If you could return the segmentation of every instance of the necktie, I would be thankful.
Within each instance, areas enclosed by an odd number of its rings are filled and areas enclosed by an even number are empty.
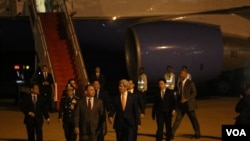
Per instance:
[[[97,90],[96,93],[96,97],[99,98],[99,90]]]
[[[87,106],[90,113],[91,109],[91,99],[89,97]]]
[[[35,94],[33,97],[34,110],[35,108],[36,110],[36,104],[37,98]]]
[[[47,72],[44,72],[44,77],[46,80],[47,76]]]
[[[125,110],[126,100],[125,94],[122,94],[122,100],[121,98],[122,102],[121,100],[123,112]]]
[[[36,96],[34,94],[33,99],[33,103],[35,104],[37,100]]]
[[[179,93],[181,96],[181,100],[185,99],[184,98],[183,91],[183,87],[182,80],[179,85]]]
[[[162,89],[161,94],[161,98],[164,99],[164,95],[165,93]]]

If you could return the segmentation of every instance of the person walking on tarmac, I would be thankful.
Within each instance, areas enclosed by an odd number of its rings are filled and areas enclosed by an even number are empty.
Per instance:
[[[196,98],[197,93],[195,85],[195,83],[189,79],[188,78],[188,74],[187,70],[183,69],[180,73],[180,81],[178,89],[177,102],[177,113],[176,118],[173,125],[172,130],[172,140],[174,137],[174,135],[182,120],[185,114],[187,114],[190,120],[195,133],[192,137],[193,138],[197,139],[201,137],[200,131],[200,127],[196,114],[195,109],[197,109],[197,105]]]
[[[30,93],[23,96],[23,100],[21,104],[21,111],[23,112],[24,116],[24,124],[25,122],[28,137],[27,141],[42,141],[43,139],[43,131],[42,129],[44,121],[45,118],[47,122],[49,125],[50,120],[48,111],[46,107],[46,103],[44,102],[43,98],[39,93],[39,85],[35,83],[33,84],[31,84],[30,91]]]
[[[79,97],[78,99],[78,97],[74,95],[74,89],[69,83],[66,89],[66,91],[67,95],[61,99],[59,111],[58,116],[59,122],[62,122],[63,124],[64,133],[66,140],[67,141],[76,141],[77,135],[74,131],[74,116],[76,104],[78,104]]]
[[[85,91],[86,92],[84,97],[83,98],[79,100],[79,102],[76,107],[75,116],[75,120],[74,118],[75,124],[75,133],[79,135],[79,141],[97,141],[99,133],[100,134],[106,135],[107,131],[106,118],[106,114],[104,109],[102,100],[95,97],[95,90],[93,85],[91,84],[90,84],[86,86]]]
[[[174,91],[167,88],[166,87],[166,83],[164,78],[162,78],[158,80],[158,82],[159,90],[155,93],[153,105],[152,110],[152,119],[155,120],[156,120],[157,126],[156,137],[156,141],[162,141],[163,137],[163,133],[164,127],[165,125],[166,133],[166,141],[170,141],[171,139],[171,132],[172,116],[174,116],[176,111],[176,102],[174,94]]]

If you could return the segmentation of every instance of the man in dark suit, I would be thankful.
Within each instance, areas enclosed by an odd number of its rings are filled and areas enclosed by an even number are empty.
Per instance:
[[[107,132],[106,118],[102,100],[99,99],[94,97],[95,95],[95,91],[93,85],[89,85],[87,86],[86,87],[86,96],[79,100],[77,107],[76,105],[75,116],[75,133],[79,134],[80,141],[97,141],[98,134],[102,133],[104,136]]]
[[[172,138],[174,138],[174,135],[181,122],[182,119],[187,112],[187,114],[190,120],[195,133],[195,134],[191,137],[196,139],[200,138],[201,134],[200,133],[200,128],[198,120],[196,116],[195,110],[197,107],[196,97],[197,93],[196,88],[194,82],[189,79],[188,78],[188,74],[187,70],[183,69],[182,71],[181,69],[180,76],[181,80],[178,89],[177,102],[178,106],[177,115],[172,128]]]
[[[163,137],[163,132],[164,126],[165,124],[166,132],[166,141],[170,141],[171,140],[171,136],[172,116],[175,115],[176,109],[176,102],[175,100],[174,91],[167,88],[166,87],[166,82],[164,78],[158,80],[158,85],[160,89],[155,95],[155,97],[152,110],[152,119],[155,120],[156,118],[157,126],[156,137],[156,141],[162,141]]]
[[[143,118],[145,114],[145,105],[143,101],[144,101],[143,99],[142,92],[138,91],[135,86],[135,81],[131,79],[129,79],[128,82],[129,83],[128,90],[129,94],[131,94],[136,97],[137,100],[136,100],[138,103],[138,107],[141,119],[142,118]],[[137,141],[137,136],[138,130],[135,130],[135,141]]]
[[[106,113],[108,110],[108,92],[102,88],[99,80],[94,80],[93,83],[92,83],[95,89],[95,97],[100,99],[104,102],[103,103]]]
[[[39,85],[37,84],[32,84],[31,87],[31,93],[23,96],[23,100],[21,104],[21,110],[24,114],[25,115],[24,120],[25,125],[26,123],[26,128],[28,136],[28,141],[33,141],[37,140],[38,141],[42,141],[43,139],[42,124],[43,126],[43,116],[46,120],[48,124],[50,120],[48,112],[42,96],[40,95],[39,94]]]
[[[95,97],[102,100],[105,112],[105,115],[107,111],[108,113],[108,95],[106,91],[101,87],[99,80],[94,80],[93,83],[93,85],[95,89]],[[104,137],[105,135],[101,133],[98,135],[98,139],[96,140],[100,141],[104,141]]]
[[[90,79],[90,81],[92,84],[94,80],[99,80],[100,83],[102,88],[105,88],[105,80],[106,82],[105,77],[101,72],[101,69],[98,65],[95,69],[95,73],[93,74],[92,75]]]
[[[47,107],[52,113],[54,109],[53,109],[52,105],[54,100],[53,99],[54,85],[54,81],[53,77],[51,73],[49,73],[48,67],[47,65],[43,65],[42,68],[42,72],[38,77],[37,81],[39,85],[40,91],[40,95],[42,95],[44,99],[44,101],[48,104],[45,104],[49,107]]]
[[[138,104],[139,108],[140,117],[143,118],[145,114],[145,106],[146,108],[144,101],[142,92],[138,91],[140,90],[134,89],[136,88],[135,83],[135,81],[131,79],[128,80],[129,85],[128,88],[128,92],[134,95],[137,99]]]
[[[115,97],[113,105],[108,114],[109,120],[110,123],[113,124],[113,119],[115,114],[115,119],[113,127],[115,129],[116,135],[116,140],[119,141],[135,141],[135,137],[138,135],[135,135],[136,131],[140,128],[141,122],[139,113],[138,108],[138,103],[136,97],[128,92],[127,90],[129,85],[127,80],[123,79],[119,81],[119,90],[120,94],[119,95]]]

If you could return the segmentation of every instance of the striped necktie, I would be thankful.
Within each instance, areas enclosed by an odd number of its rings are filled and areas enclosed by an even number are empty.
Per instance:
[[[161,98],[164,99],[164,98],[165,93],[163,89],[161,92]]]
[[[88,98],[88,101],[87,106],[90,113],[91,110],[91,98]]]

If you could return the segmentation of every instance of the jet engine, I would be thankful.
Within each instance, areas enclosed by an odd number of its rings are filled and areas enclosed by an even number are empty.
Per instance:
[[[143,66],[148,77],[148,83],[152,83],[156,84],[158,78],[163,77],[166,70],[166,65],[171,65],[176,75],[178,77],[181,66],[186,65],[189,71],[192,75],[192,79],[197,82],[198,81],[204,81],[212,79],[218,77],[222,70],[223,62],[223,40],[221,31],[219,27],[214,25],[206,24],[185,22],[167,21],[158,21],[154,22],[141,23],[132,25],[128,28],[126,33],[125,46],[125,50],[126,64],[128,69],[128,73],[130,77],[136,80],[138,75],[138,69]]]

